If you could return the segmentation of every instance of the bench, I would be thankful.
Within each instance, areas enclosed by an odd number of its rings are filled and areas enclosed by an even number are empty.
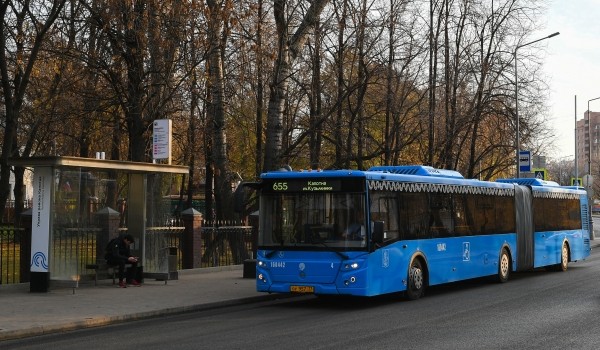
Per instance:
[[[94,280],[96,287],[98,280],[98,273],[104,273],[107,275],[112,277],[112,283],[114,286],[118,271],[118,265],[108,265],[105,260],[100,260],[93,264],[86,264],[86,269],[90,270],[94,270]],[[131,264],[125,264],[126,269],[132,266]]]

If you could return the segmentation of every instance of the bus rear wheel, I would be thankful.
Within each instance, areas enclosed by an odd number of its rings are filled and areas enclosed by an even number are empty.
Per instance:
[[[425,288],[426,284],[425,279],[425,273],[420,259],[412,259],[409,270],[408,275],[408,281],[407,286],[406,295],[409,300],[414,300],[418,299],[423,295]]]
[[[556,266],[556,270],[559,271],[567,271],[568,267],[569,259],[569,250],[567,242],[563,242],[561,250],[561,259],[560,263]]]
[[[510,257],[506,248],[503,248],[499,259],[498,272],[498,281],[501,283],[507,282],[509,278],[510,274],[511,265],[510,261]]]

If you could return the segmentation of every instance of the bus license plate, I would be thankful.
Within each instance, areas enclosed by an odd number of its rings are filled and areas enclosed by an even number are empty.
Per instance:
[[[314,293],[314,287],[312,286],[291,286],[290,289],[291,292],[300,293]]]

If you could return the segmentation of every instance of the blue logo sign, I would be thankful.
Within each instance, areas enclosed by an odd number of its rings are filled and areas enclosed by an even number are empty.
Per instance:
[[[48,268],[48,264],[47,259],[44,253],[42,252],[37,252],[33,255],[32,259],[31,266],[41,267],[47,270]]]
[[[382,267],[384,268],[388,268],[390,264],[389,251],[388,249],[384,249],[382,252]]]
[[[470,261],[470,242],[463,242],[463,253],[462,255],[463,261]]]

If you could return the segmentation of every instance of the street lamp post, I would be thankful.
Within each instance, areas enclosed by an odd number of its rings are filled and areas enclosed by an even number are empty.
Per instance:
[[[514,51],[513,55],[514,60],[515,80],[515,112],[516,134],[516,142],[515,146],[516,150],[516,178],[520,178],[520,166],[519,162],[520,144],[519,118],[518,109],[518,85],[517,62],[517,51],[521,48],[535,43],[543,40],[551,38],[560,34],[558,31],[545,37],[517,46]]]

